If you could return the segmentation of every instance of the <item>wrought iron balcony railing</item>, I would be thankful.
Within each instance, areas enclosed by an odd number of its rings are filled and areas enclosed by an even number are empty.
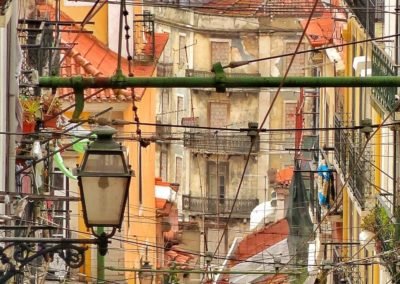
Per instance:
[[[168,77],[172,76],[173,70],[173,63],[158,63],[157,66],[157,76],[160,77]]]
[[[154,61],[155,47],[155,36],[154,19],[154,15],[147,11],[142,14],[135,14],[133,24],[134,25],[133,29],[135,34],[142,34],[138,37],[135,37],[134,46],[135,53],[134,56],[134,60],[138,62],[145,63],[151,63]]]
[[[382,9],[382,5],[376,5],[378,0],[345,0],[352,11],[356,16],[362,25],[373,38],[375,34],[375,21],[381,20],[379,14],[377,14],[378,10],[376,9]]]
[[[335,130],[334,134],[335,148],[334,152],[336,161],[337,161],[340,166],[342,172],[345,177],[347,173],[347,159],[348,161],[346,146],[347,148],[347,138],[344,132],[339,128],[343,127],[343,123],[339,116],[337,114],[334,119],[335,123]]]
[[[369,150],[367,149],[363,152],[361,158],[360,156],[363,143],[361,138],[359,143],[355,143],[348,133],[344,130],[339,128],[344,126],[343,122],[340,119],[338,115],[335,118],[335,141],[335,158],[341,170],[345,177],[348,177],[348,183],[352,190],[360,205],[364,208],[365,204],[366,198],[370,193],[370,181],[372,177],[371,154]]]
[[[372,50],[372,76],[397,76],[397,68],[394,63],[388,55],[375,44],[374,43]],[[397,93],[397,87],[373,87],[372,90],[373,97],[388,111],[392,111],[395,104],[395,96]]]
[[[220,135],[221,134],[215,135],[214,133],[206,132],[184,132],[184,147],[190,148],[194,151],[202,153],[210,153],[233,154],[247,154],[249,151],[251,143],[251,138],[245,133],[226,134]],[[252,149],[252,153],[258,153],[260,144],[259,139],[257,139],[254,144]]]
[[[173,129],[169,126],[165,126],[161,125],[162,123],[162,121],[161,120],[157,120],[156,123],[156,135],[161,138],[166,138],[170,136],[171,134],[171,129]]]
[[[215,198],[209,198],[195,197],[188,195],[183,195],[182,200],[182,208],[189,211],[196,212],[205,212],[211,214],[228,214],[232,209],[234,199],[229,199],[225,198],[221,199]],[[233,212],[236,216],[240,215],[242,217],[245,215],[249,215],[251,212],[259,203],[258,199],[238,199],[234,205]]]

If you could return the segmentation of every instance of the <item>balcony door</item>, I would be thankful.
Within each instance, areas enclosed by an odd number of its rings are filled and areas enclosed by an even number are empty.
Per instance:
[[[216,212],[223,212],[223,208],[219,206],[225,204],[225,200],[227,192],[228,174],[228,162],[224,162],[208,161],[207,166],[208,190],[207,194],[209,202],[208,207],[209,211]]]

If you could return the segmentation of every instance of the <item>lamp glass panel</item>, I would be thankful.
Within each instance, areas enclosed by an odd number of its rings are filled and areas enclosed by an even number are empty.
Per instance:
[[[125,192],[127,190],[129,177],[81,177],[86,213],[88,224],[89,226],[112,225],[119,226],[121,221],[120,219],[123,213]]]
[[[142,272],[144,271],[140,272],[140,277],[139,275],[140,283],[141,284],[152,284],[153,280],[153,276],[152,272]]]
[[[107,154],[89,153],[86,162],[82,171],[87,172],[119,173],[125,173],[128,171],[124,165],[124,159],[123,155],[115,154]]]

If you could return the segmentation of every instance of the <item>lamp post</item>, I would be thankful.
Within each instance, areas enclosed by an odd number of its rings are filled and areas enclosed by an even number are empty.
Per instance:
[[[96,239],[69,239],[47,238],[25,238],[21,237],[9,238],[0,238],[0,242],[8,243],[5,247],[0,247],[0,262],[7,267],[6,271],[0,275],[0,283],[5,283],[17,274],[21,273],[24,267],[37,258],[43,257],[47,261],[51,260],[56,252],[64,260],[67,265],[73,268],[79,268],[84,263],[84,252],[89,248],[78,244],[96,244],[100,255],[104,256],[107,252],[109,240],[121,226],[128,194],[129,184],[133,173],[128,164],[122,145],[114,141],[112,136],[116,133],[115,129],[99,121],[99,127],[93,131],[97,136],[96,140],[88,145],[81,164],[75,171],[77,177],[80,190],[85,224],[92,232]],[[96,227],[107,227],[112,229],[110,233],[103,232],[99,235],[94,229]],[[14,252],[11,257],[6,254],[5,250],[14,247]],[[37,244],[38,249],[34,249],[32,244]],[[151,270],[151,265],[143,267]]]
[[[128,164],[122,145],[114,141],[113,136],[117,131],[113,128],[100,122],[100,125],[93,131],[97,137],[95,141],[88,145],[81,163],[76,170],[82,203],[84,219],[86,226],[92,230],[92,234],[104,242],[105,246],[99,246],[99,253],[104,256],[107,252],[107,239],[111,237],[115,234],[116,230],[121,228],[125,208],[128,195],[130,180],[133,173]],[[99,236],[94,229],[96,227],[107,227],[113,230],[109,233],[102,232]]]

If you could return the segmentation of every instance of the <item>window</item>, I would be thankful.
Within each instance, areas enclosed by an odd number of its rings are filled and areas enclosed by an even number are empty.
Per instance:
[[[69,207],[67,206],[67,202],[63,201],[54,201],[51,206],[52,208],[52,217],[54,223],[58,224],[58,229],[53,232],[52,236],[55,237],[65,238],[69,237],[68,234],[68,225],[67,221],[69,218]],[[68,184],[68,179],[58,168],[54,168],[56,169],[51,173],[51,192],[53,192],[54,196],[61,196],[59,197],[68,196],[69,191]]]
[[[227,190],[228,172],[228,163],[224,162],[219,162],[209,161],[207,165],[208,187],[208,196],[212,198],[216,198],[223,199],[226,197]]]
[[[181,124],[182,122],[183,112],[184,114],[183,98],[182,96],[178,96],[177,99],[177,124]]]
[[[211,58],[212,64],[219,62],[223,65],[225,65],[229,64],[230,58],[230,43],[228,42],[222,42],[212,41],[211,44]]]
[[[180,35],[179,38],[179,65],[181,66],[187,63],[187,57],[186,40],[186,36],[182,35]]]
[[[161,92],[161,99],[160,114],[159,118],[162,124],[163,123],[169,123],[168,119],[169,107],[169,90],[167,89],[162,89]]]
[[[227,103],[212,102],[210,103],[209,104],[209,126],[212,127],[225,127],[228,125],[229,117],[229,104]]]
[[[176,157],[175,166],[175,182],[179,184],[183,183],[182,182],[182,171],[183,161],[182,157]]]
[[[291,66],[290,70],[288,74],[290,76],[303,76],[305,73],[305,58],[306,60],[305,54],[297,54]],[[295,52],[298,43],[292,42],[294,43],[286,43],[286,49],[285,53],[291,53]],[[292,56],[287,56],[283,58],[284,63],[283,68],[281,71],[282,75],[286,72],[287,68],[288,67],[291,60]],[[298,51],[304,51],[305,49],[305,45],[301,44]]]
[[[160,176],[165,182],[167,179],[167,175],[168,159],[167,152],[163,151],[162,150],[160,157]]]

